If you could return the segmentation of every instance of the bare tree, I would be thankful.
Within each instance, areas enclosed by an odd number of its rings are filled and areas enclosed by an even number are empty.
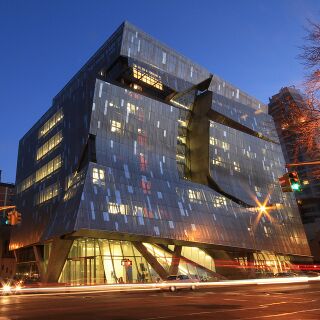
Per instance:
[[[316,121],[320,120],[316,115],[320,113],[320,23],[309,21],[309,26],[306,30],[307,34],[305,38],[306,44],[301,47],[301,53],[299,57],[302,63],[305,67],[307,71],[306,79],[304,85],[304,90],[307,97],[307,104],[309,109],[313,111],[313,115],[315,115],[315,120]]]
[[[306,30],[307,34],[305,38],[305,44],[301,48],[301,53],[299,57],[307,72],[306,78],[302,88],[303,94],[303,100],[299,101],[290,101],[290,106],[286,115],[286,117],[281,126],[290,134],[294,134],[295,138],[295,151],[296,155],[303,153],[309,156],[310,159],[320,159],[320,24],[309,21],[309,26]],[[288,104],[288,102],[282,101]]]

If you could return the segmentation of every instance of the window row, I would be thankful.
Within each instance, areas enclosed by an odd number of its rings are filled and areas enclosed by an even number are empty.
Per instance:
[[[59,155],[36,171],[35,180],[36,183],[52,173],[60,168],[62,163],[61,156],[62,155]]]
[[[46,122],[44,124],[40,129],[38,135],[39,139],[40,138],[46,134],[54,127],[63,119],[63,113],[62,109],[60,109]]]
[[[52,173],[60,168],[62,163],[61,156],[62,155],[58,155],[57,157],[50,161],[46,164],[36,171],[36,173],[31,175],[25,179],[19,184],[17,188],[17,192],[18,194],[26,190],[32,186],[35,183],[41,180]]]
[[[36,197],[36,204],[40,204],[45,202],[57,196],[59,192],[59,183],[55,183],[50,186],[39,192]]]
[[[17,188],[17,192],[18,194],[26,190],[34,184],[34,174],[31,175],[25,179],[19,184]]]
[[[40,147],[37,151],[36,160],[40,160],[42,158],[54,148],[63,140],[62,132],[60,131],[49,140]]]

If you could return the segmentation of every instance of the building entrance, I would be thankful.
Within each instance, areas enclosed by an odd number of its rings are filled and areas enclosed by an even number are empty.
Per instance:
[[[82,258],[71,258],[67,260],[66,264],[66,268],[69,272],[69,279],[71,279],[71,285],[92,285],[98,283],[104,283],[104,280],[97,277],[97,272],[99,268],[96,262],[96,257],[84,257]]]

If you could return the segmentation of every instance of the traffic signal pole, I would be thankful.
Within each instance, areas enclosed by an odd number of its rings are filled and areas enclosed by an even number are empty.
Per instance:
[[[316,161],[301,162],[286,164],[285,167],[287,168],[300,166],[311,165],[320,165],[320,160],[314,160]]]
[[[293,172],[288,172],[283,175],[283,176],[279,177],[279,181],[282,191],[283,192],[287,192],[302,191],[301,183],[299,179],[297,171],[291,171]],[[300,162],[294,163],[290,163],[285,165],[286,168],[298,167],[299,166],[320,165],[320,160],[316,160],[312,161]]]
[[[0,206],[0,211],[10,209],[14,209],[17,207],[15,206],[2,206],[1,208]]]

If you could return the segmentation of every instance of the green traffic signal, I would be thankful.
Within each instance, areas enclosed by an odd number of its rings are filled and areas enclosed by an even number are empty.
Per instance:
[[[295,191],[301,191],[301,185],[300,184],[295,182],[296,183],[292,183],[291,186],[292,190]]]

